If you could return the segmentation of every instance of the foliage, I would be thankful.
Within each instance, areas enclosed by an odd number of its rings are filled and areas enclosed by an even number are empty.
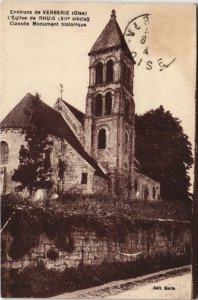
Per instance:
[[[53,143],[48,134],[45,124],[42,124],[42,120],[40,118],[38,112],[41,99],[40,101],[38,94],[35,97],[35,109],[32,115],[31,119],[32,127],[26,128],[25,140],[25,144],[21,146],[19,153],[19,164],[18,168],[14,170],[14,173],[11,179],[21,184],[17,188],[22,191],[25,187],[32,195],[33,190],[41,188],[48,190],[52,187],[53,183],[51,179],[51,167],[50,156],[52,149]],[[30,111],[25,113],[30,114]]]
[[[189,168],[191,167],[193,162],[191,144],[189,141],[188,136],[184,133],[179,119],[173,117],[169,111],[165,111],[163,107],[161,106],[155,110],[151,110],[143,115],[136,116],[136,156],[140,162],[141,167],[140,171],[152,178],[160,182],[161,186],[161,194],[162,198],[173,201],[183,201],[188,199],[189,195],[190,179],[188,173]]]
[[[191,220],[191,206],[189,203],[171,202],[163,201],[159,200],[155,201],[150,201],[141,199],[137,200],[127,201],[121,198],[115,198],[102,195],[91,195],[71,194],[65,193],[58,202],[57,210],[67,212],[67,215],[87,215],[96,219],[100,217],[104,219],[104,223],[106,217],[114,216],[119,219],[119,217],[128,217],[132,220],[145,220],[166,219],[180,220],[183,221],[187,220]]]
[[[72,195],[70,199],[68,194],[59,200],[59,205],[53,206],[53,202],[50,207],[44,208],[34,205],[26,200],[25,205],[19,205],[20,201],[24,201],[19,196],[19,204],[13,199],[16,195],[7,195],[2,197],[2,226],[14,212],[16,212],[10,221],[6,228],[12,235],[14,239],[9,250],[9,254],[12,258],[17,259],[21,257],[25,254],[32,248],[37,246],[39,242],[39,236],[44,233],[52,240],[58,248],[71,253],[75,247],[73,238],[71,234],[72,227],[83,227],[89,230],[94,230],[99,237],[108,237],[117,241],[124,241],[127,233],[140,227],[157,226],[169,226],[173,227],[177,222],[162,222],[157,219],[189,220],[191,212],[190,206],[180,203],[174,203],[159,201],[154,202],[142,201],[134,201],[130,203],[125,203],[120,200],[92,196]]]
[[[9,230],[13,236],[13,240],[9,249],[9,256],[10,256],[14,259],[19,259],[25,254],[32,248],[37,246],[39,242],[39,237],[38,233],[42,233],[42,222],[40,221],[41,215],[40,216],[41,211],[37,210],[37,214],[33,214],[32,215],[31,210],[27,210],[23,211],[18,211],[14,216],[10,222],[8,226]]]
[[[23,269],[23,271],[19,273],[15,270],[11,270],[7,276],[7,278],[3,277],[3,284],[2,293],[3,297],[10,295],[13,297],[51,297],[65,292],[69,292],[103,284],[114,280],[118,280],[136,277],[166,269],[186,265],[190,263],[190,252],[185,256],[174,256],[168,252],[162,252],[157,255],[145,258],[141,257],[137,260],[132,262],[123,262],[121,263],[117,262],[111,263],[105,262],[101,265],[98,266],[94,265],[90,266],[80,265],[76,268],[69,268],[62,272],[52,269],[50,270],[45,268],[44,264],[40,263],[36,266],[29,266]]]
[[[16,193],[12,193],[8,194],[2,195],[1,200],[1,207],[2,211],[1,218],[1,222],[2,228],[6,222],[11,216],[11,215],[19,209],[20,210],[26,207],[27,203],[28,203],[28,199],[22,197],[20,194]]]

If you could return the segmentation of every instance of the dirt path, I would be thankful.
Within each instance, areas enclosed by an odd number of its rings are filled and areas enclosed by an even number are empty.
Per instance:
[[[164,294],[165,294],[163,290],[154,290],[155,293],[152,293],[156,296],[147,297],[151,291],[154,286],[158,286],[159,281],[162,281],[162,286],[164,290],[164,285],[163,280],[170,280],[170,284],[173,285],[172,280],[175,279],[175,287],[176,289],[171,292],[177,291],[173,295],[179,294],[178,298],[183,299],[189,299],[188,295],[190,294],[191,278],[190,272],[192,267],[186,266],[184,267],[176,268],[162,271],[155,273],[135,278],[110,282],[106,284],[87,289],[81,290],[76,291],[71,293],[65,293],[52,298],[68,298],[72,299],[77,298],[117,298],[121,299],[125,298],[136,299],[139,297],[139,299],[169,299],[167,298],[162,298]],[[170,293],[168,293],[166,297],[170,297]],[[166,292],[170,292],[172,290],[165,290]],[[168,287],[168,282],[165,281],[165,283]],[[139,296],[138,296],[134,293],[139,293]],[[177,277],[181,279],[176,280]],[[175,300],[177,298],[171,297]],[[183,275],[188,277],[182,277]],[[183,294],[181,293],[183,289]],[[183,285],[183,288],[180,287]],[[143,290],[145,287],[145,291]]]
[[[191,275],[190,273],[188,274],[181,275],[174,277],[172,277],[152,283],[143,284],[142,286],[136,287],[133,288],[127,291],[122,292],[115,295],[104,297],[106,299],[183,299],[181,300],[187,299],[191,299]]]

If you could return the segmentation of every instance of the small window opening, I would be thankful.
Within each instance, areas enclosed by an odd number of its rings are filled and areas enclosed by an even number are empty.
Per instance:
[[[0,150],[1,160],[1,164],[6,164],[8,163],[9,151],[8,144],[4,141],[3,140],[0,144]]]
[[[81,184],[87,184],[87,173],[82,173]]]
[[[134,189],[137,194],[138,188],[138,183],[137,179],[135,179],[134,184]]]
[[[96,69],[96,84],[102,84],[103,78],[103,65],[100,61],[98,64],[97,62]]]
[[[144,194],[144,198],[146,201],[149,197],[149,191],[148,187],[145,187]]]
[[[105,103],[106,115],[110,115],[112,110],[112,97],[110,92],[108,92],[105,96]]]
[[[155,187],[153,187],[153,197],[155,200],[156,192]]]
[[[100,129],[98,136],[98,149],[105,149],[106,147],[106,133],[105,129]]]
[[[106,82],[108,83],[113,82],[113,62],[114,61],[110,60],[107,62],[106,71]]]
[[[102,114],[102,97],[99,93],[96,97],[95,102],[95,115],[97,116],[101,116]]]

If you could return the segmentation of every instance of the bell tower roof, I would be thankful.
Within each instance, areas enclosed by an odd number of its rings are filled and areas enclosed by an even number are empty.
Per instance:
[[[111,15],[111,17],[109,21],[96,41],[92,47],[89,53],[89,55],[90,55],[112,49],[117,49],[122,48],[125,53],[132,59],[132,57],[130,51],[119,26],[116,19],[116,14],[115,10],[112,10]]]

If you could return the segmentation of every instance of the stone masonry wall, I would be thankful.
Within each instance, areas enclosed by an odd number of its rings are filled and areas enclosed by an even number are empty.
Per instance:
[[[85,194],[100,193],[102,190],[104,195],[108,193],[108,181],[101,177],[96,175],[94,168],[83,159],[74,149],[70,144],[65,141],[61,143],[61,140],[57,138],[54,138],[54,147],[52,155],[52,163],[54,167],[53,174],[53,179],[57,187],[60,184],[58,174],[58,160],[61,159],[65,162],[65,168],[63,184],[63,190],[73,192],[71,191],[80,192]],[[82,177],[82,173],[87,173],[87,184],[81,184]]]
[[[134,191],[133,199],[146,199],[145,196],[145,190],[147,187],[148,191],[148,196],[147,200],[159,200],[160,198],[160,183],[159,183],[144,175],[136,171],[134,175],[134,181],[136,178],[137,182],[137,191]]]
[[[58,174],[58,163],[60,158],[65,161],[66,166],[63,191],[69,191],[73,190],[84,193],[100,193],[102,190],[106,195],[108,192],[108,181],[96,175],[94,168],[87,163],[65,140],[63,141],[59,138],[51,136],[52,141],[53,139],[54,145],[53,150],[51,155],[52,173],[51,175],[54,183],[54,189],[57,191],[61,184]],[[5,130],[2,130],[1,135],[2,141],[7,142],[9,150],[8,163],[1,165],[3,172],[1,172],[1,186],[4,187],[4,193],[14,192],[15,188],[18,184],[11,179],[15,169],[17,169],[19,162],[19,151],[22,144],[25,144],[25,136],[23,131],[18,129],[9,129]],[[87,173],[87,184],[81,184],[82,173]]]
[[[11,180],[12,174],[13,176],[14,169],[17,169],[19,162],[19,154],[20,146],[25,143],[24,138],[24,134],[22,130],[16,129],[3,129],[5,130],[1,130],[1,141],[3,141],[7,143],[9,148],[8,163],[4,164],[1,165],[1,167],[5,168],[5,175],[3,174],[0,176],[4,176],[7,178],[1,178],[1,183],[2,185],[6,185],[5,190],[5,192],[9,192],[14,191],[14,189],[17,184],[17,183]]]
[[[190,222],[162,222],[157,225],[146,227],[135,227],[133,231],[127,235],[125,242],[115,242],[113,239],[105,237],[98,237],[94,231],[81,228],[74,227],[70,233],[70,237],[72,236],[74,243],[74,249],[70,254],[66,251],[62,251],[56,247],[54,242],[48,239],[45,234],[40,236],[39,245],[35,248],[30,250],[28,254],[24,255],[20,260],[15,261],[7,254],[2,266],[8,268],[8,269],[13,268],[20,270],[29,265],[36,265],[39,261],[43,261],[47,268],[53,268],[62,271],[66,269],[66,268],[77,267],[80,263],[86,265],[100,265],[104,262],[130,262],[142,258],[142,259],[161,254],[170,254],[174,256],[187,255],[191,246]],[[5,231],[2,237],[7,240],[6,253],[8,253],[9,248],[12,238],[9,233]],[[47,253],[52,249],[58,253],[58,258],[54,261],[49,259]],[[162,225],[166,223],[166,227]]]

